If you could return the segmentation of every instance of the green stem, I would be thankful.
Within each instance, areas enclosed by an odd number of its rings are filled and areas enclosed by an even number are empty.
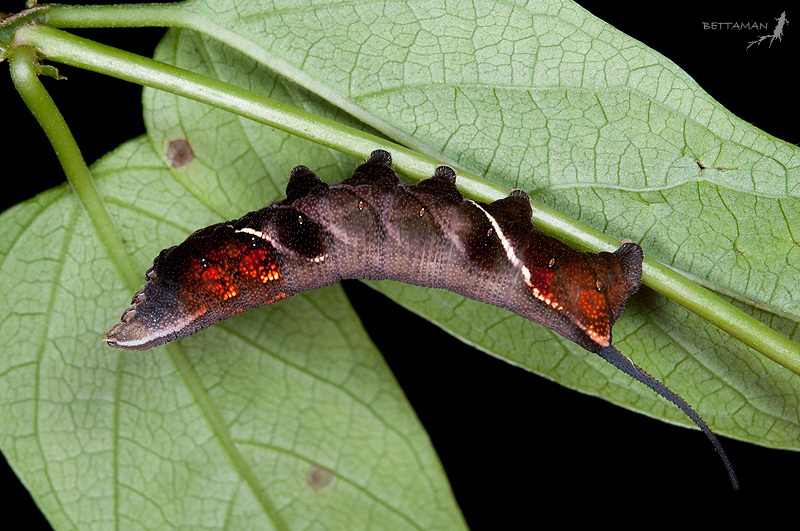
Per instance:
[[[159,89],[215,106],[363,159],[374,149],[383,148],[392,152],[396,169],[417,180],[431,176],[436,161],[406,148],[282,103],[189,71],[102,45],[45,26],[37,27],[28,26],[19,30],[16,37],[18,42],[37,47],[49,59]],[[773,360],[800,375],[800,346],[734,307],[709,291],[649,257],[644,264],[643,283],[664,294]],[[534,203],[533,221],[540,229],[580,248],[595,251],[608,251],[617,248],[619,242],[583,224],[542,205]],[[460,170],[459,185],[466,194],[484,200],[494,200],[506,195],[508,191],[476,175]],[[151,6],[169,13],[175,6]],[[66,17],[60,13],[52,19],[66,24]]]
[[[58,5],[53,5],[46,18],[46,24],[53,27],[62,28],[110,28],[133,27],[189,27],[193,26],[192,16],[207,19],[202,15],[197,15],[182,3],[160,4],[104,5],[86,5],[82,6]]]
[[[29,46],[16,46],[10,51],[9,58],[11,77],[20,95],[43,129],[55,152],[70,184],[87,213],[98,236],[128,287],[135,291],[141,284],[141,275],[136,269],[123,245],[122,240],[94,184],[91,173],[67,124],[51,97],[39,80],[37,71],[38,65],[36,54]]]
[[[431,176],[438,161],[359,130],[343,126],[335,122],[250,91],[173,66],[97,43],[45,26],[35,27],[30,26],[19,29],[16,38],[17,42],[34,46],[51,60],[104,74],[165,91],[217,107],[365,160],[372,151],[379,148],[391,150],[396,166],[409,176],[418,180]],[[504,192],[487,181],[474,177],[490,186],[499,198]]]
[[[647,277],[649,287],[667,296],[747,345],[794,372],[800,375],[800,347],[781,334],[742,312],[732,304],[722,299],[710,291],[696,284],[658,261],[647,258],[643,268],[643,278]]]
[[[750,347],[797,374],[800,375],[800,345],[748,315],[707,289],[688,279],[667,266],[652,258],[646,257],[643,266],[642,283],[673,300]],[[594,228],[581,224],[546,206],[533,202],[533,221],[536,226],[546,232],[577,248],[593,251],[612,250],[618,246],[617,242]]]

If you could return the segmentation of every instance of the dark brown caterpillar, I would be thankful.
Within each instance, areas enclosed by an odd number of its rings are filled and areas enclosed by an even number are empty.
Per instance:
[[[236,220],[197,230],[180,245],[163,250],[147,272],[147,285],[133,296],[132,307],[123,312],[122,321],[107,332],[109,346],[142,351],[189,335],[236,314],[345,279],[391,279],[422,286],[445,289],[508,310],[551,329],[601,357],[678,406],[701,428],[721,455],[735,488],[739,487],[728,458],[714,434],[686,402],[611,346],[613,325],[621,315],[628,297],[639,288],[643,256],[640,246],[627,240],[613,253],[582,253],[533,227],[530,199],[523,191],[513,190],[506,198],[487,204],[465,199],[455,186],[456,174],[452,168],[439,166],[432,177],[412,187],[400,182],[391,165],[391,154],[379,149],[345,181],[329,186],[303,165],[293,169],[284,199]]]

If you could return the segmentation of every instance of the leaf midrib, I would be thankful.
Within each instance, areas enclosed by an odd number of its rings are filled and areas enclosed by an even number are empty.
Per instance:
[[[211,430],[239,477],[245,481],[255,498],[277,530],[287,531],[291,529],[281,516],[275,506],[262,487],[252,469],[238,450],[222,417],[207,392],[194,368],[178,342],[172,342],[167,345],[166,349],[171,361],[185,382],[187,389],[195,399],[195,403],[205,418]]]

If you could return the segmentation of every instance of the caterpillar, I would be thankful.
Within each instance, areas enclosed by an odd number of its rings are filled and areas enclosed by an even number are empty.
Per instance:
[[[390,279],[416,285],[448,290],[510,311],[549,328],[605,360],[677,406],[706,434],[722,459],[735,489],[739,483],[722,445],[700,416],[678,395],[636,365],[612,345],[612,327],[622,313],[628,298],[639,288],[644,254],[640,246],[626,239],[615,252],[583,253],[533,227],[529,195],[513,189],[507,197],[488,204],[464,198],[457,188],[455,169],[438,165],[432,177],[412,186],[401,183],[391,165],[391,154],[377,149],[349,178],[329,186],[304,165],[292,169],[285,198],[235,220],[197,230],[181,244],[161,251],[146,274],[146,286],[135,294],[120,323],[108,330],[106,342],[117,349],[143,350],[189,336],[217,322],[257,306],[274,303],[301,292],[333,284],[343,279]]]

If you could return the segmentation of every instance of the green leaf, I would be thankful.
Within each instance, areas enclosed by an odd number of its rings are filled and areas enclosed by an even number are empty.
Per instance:
[[[323,3],[310,8],[282,10],[280,4],[268,9],[255,3],[233,11],[229,2],[194,2],[185,4],[248,40],[238,48],[250,56],[261,58],[283,74],[400,141],[503,184],[532,191],[536,197],[614,235],[641,237],[656,258],[706,282],[708,286],[737,294],[797,319],[800,315],[800,292],[790,288],[800,283],[800,266],[785,259],[793,244],[789,230],[798,222],[797,192],[800,182],[797,147],[767,136],[721,107],[672,62],[595,18],[570,1],[524,7],[493,3],[419,1],[415,2]],[[733,259],[734,270],[711,271],[713,263]],[[697,239],[716,232],[712,250],[698,244]],[[753,227],[755,217],[773,220],[769,226]],[[666,240],[668,226],[686,229]],[[747,198],[762,197],[756,213]],[[705,206],[706,196],[714,196],[715,204]]]
[[[333,528],[407,529],[455,529],[465,527],[434,450],[392,375],[359,324],[339,285],[296,297],[283,304],[251,312],[177,345],[137,355],[109,350],[100,338],[130,294],[119,278],[74,194],[61,186],[2,214],[0,330],[7,346],[1,366],[3,449],[56,529],[98,524],[153,529],[169,525],[272,529],[304,529],[320,518]],[[169,173],[144,137],[125,144],[93,167],[93,173],[106,205],[143,272],[165,241],[179,241],[195,228],[221,218]],[[284,135],[283,144],[291,153],[300,150],[315,158],[336,157],[323,149]],[[276,172],[287,174],[289,167],[276,161]]]
[[[304,528],[455,529],[465,525],[425,434],[336,286],[236,317],[166,349],[140,354],[113,353],[99,341],[130,297],[74,195],[61,186],[2,214],[0,241],[0,332],[7,346],[0,361],[0,445],[55,527],[158,527]],[[189,3],[211,29],[233,31],[228,47],[189,31],[173,32],[159,51],[159,58],[265,93],[341,121],[356,123],[352,116],[395,139],[516,188],[613,235],[641,241],[646,252],[725,294],[749,313],[797,340],[797,259],[791,235],[797,233],[797,148],[769,137],[727,112],[672,63],[566,1],[532,5],[422,2],[325,3],[309,7]],[[92,168],[106,205],[142,273],[161,248],[175,244],[196,228],[244,213],[281,196],[289,168],[303,162],[331,183],[347,175],[355,161],[192,102],[146,90],[147,139],[131,140]],[[776,447],[798,448],[798,377],[750,351],[664,297],[643,288],[614,330],[617,347],[688,400],[717,432]],[[481,349],[574,388],[671,422],[685,423],[683,415],[603,362],[540,327],[501,311],[443,292],[381,282],[379,290]],[[187,140],[195,157],[187,167],[170,161],[170,142]]]
[[[503,4],[421,2],[353,4],[333,2],[288,11],[252,5],[233,11],[226,2],[190,2],[188,7],[209,17],[211,32],[230,31],[244,39],[229,39],[242,53],[275,69],[395,139],[510,187],[525,189],[537,199],[617,237],[641,242],[648,254],[725,295],[747,312],[797,340],[800,263],[793,235],[800,233],[800,205],[797,200],[800,149],[764,134],[721,107],[674,64],[568,2],[528,8]],[[718,433],[776,447],[797,448],[800,429],[797,404],[800,377],[755,354],[679,306],[644,288],[635,296],[615,330],[615,345],[694,405]],[[646,389],[555,334],[496,309],[448,294],[379,282],[379,290],[479,348],[574,388],[671,422],[689,424],[683,415]],[[166,56],[192,69],[203,63],[223,78],[246,83],[228,69],[234,58],[207,38],[184,34],[169,50],[199,50],[193,57]],[[182,105],[174,123],[192,122],[191,105]],[[327,178],[324,161],[314,169]],[[162,103],[153,107],[162,116]]]

